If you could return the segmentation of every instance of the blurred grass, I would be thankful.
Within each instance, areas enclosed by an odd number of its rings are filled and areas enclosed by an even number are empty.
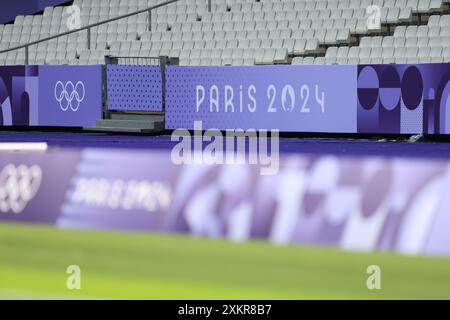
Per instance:
[[[370,254],[343,252],[336,249],[298,246],[278,247],[262,242],[236,244],[217,240],[195,239],[183,236],[115,233],[111,232],[58,230],[50,227],[0,224],[0,299],[203,299],[396,299],[450,299],[450,259],[399,256],[391,254]],[[366,289],[366,268],[370,265],[379,265],[382,270],[382,289],[377,291]],[[71,291],[66,288],[66,270],[69,265],[79,265],[82,272],[82,290]]]

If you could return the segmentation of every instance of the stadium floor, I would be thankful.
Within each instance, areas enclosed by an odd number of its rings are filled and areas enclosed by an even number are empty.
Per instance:
[[[326,154],[334,154],[340,156],[376,156],[450,159],[450,142],[425,142],[409,143],[404,140],[385,140],[381,141],[358,139],[329,139],[307,138],[280,138],[280,153]],[[132,135],[115,135],[101,134],[49,132],[0,132],[0,142],[46,142],[50,148],[74,148],[78,149],[89,148],[113,148],[159,150],[168,150],[178,142],[172,142],[170,135],[156,136]]]
[[[280,247],[258,242],[253,242],[239,245],[223,241],[190,238],[182,236],[131,234],[104,232],[58,230],[46,227],[0,224],[0,299],[49,299],[53,298],[70,299],[118,299],[122,298],[181,299],[345,299],[397,299],[401,298],[418,299],[437,299],[450,298],[450,259],[398,256],[390,254],[365,254],[346,252],[328,248],[290,247]],[[66,268],[74,263],[81,268],[81,291],[71,291],[66,288]],[[366,286],[368,265],[379,265],[382,271],[381,290],[368,290]]]

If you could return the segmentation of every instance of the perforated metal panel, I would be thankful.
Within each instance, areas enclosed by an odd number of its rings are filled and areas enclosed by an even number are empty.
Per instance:
[[[138,66],[116,65],[107,65],[107,86],[108,110],[137,111],[162,111],[163,106],[162,91],[162,79],[160,66]]]

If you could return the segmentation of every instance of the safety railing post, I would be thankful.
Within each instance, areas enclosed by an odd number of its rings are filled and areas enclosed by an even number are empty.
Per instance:
[[[87,49],[90,50],[91,48],[91,30],[89,27],[87,30]]]
[[[150,10],[152,9],[148,10],[148,30],[151,31],[152,29],[152,10]]]
[[[168,57],[166,56],[161,56],[159,57],[161,70],[162,90],[162,112],[165,112],[166,96],[166,66],[168,62]]]
[[[109,57],[105,56],[105,60],[106,64],[102,67],[102,81],[103,91],[102,89],[103,95],[102,99],[103,105],[102,103],[103,114],[103,118],[105,119],[109,119],[108,100],[108,65],[110,61]]]
[[[29,65],[29,46],[26,46],[25,49],[25,65]]]

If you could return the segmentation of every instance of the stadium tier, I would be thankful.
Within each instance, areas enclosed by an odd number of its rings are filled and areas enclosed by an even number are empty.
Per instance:
[[[396,27],[392,36],[385,36],[363,37],[359,46],[349,47],[332,47],[328,48],[323,63],[330,64],[348,64],[366,63],[389,64],[394,63],[401,64],[432,63],[448,62],[450,58],[450,34],[448,30],[450,29],[450,15],[436,16],[430,17],[427,25],[401,26]]]
[[[29,47],[29,64],[95,64],[104,63],[104,55],[127,56],[167,56],[180,58],[180,65],[226,65],[338,63],[342,64],[408,62],[429,62],[428,57],[434,62],[446,62],[449,57],[444,54],[441,61],[435,47],[446,48],[446,40],[441,41],[435,37],[446,37],[447,18],[431,14],[442,14],[448,6],[442,0],[335,0],[311,1],[307,0],[287,1],[256,1],[242,0],[212,1],[210,13],[207,0],[181,0],[176,3],[153,10],[150,23],[152,31],[149,31],[149,15],[144,13],[94,28],[88,46],[86,31],[51,40]],[[69,30],[71,12],[64,6],[46,8],[41,15],[18,16],[14,23],[0,26],[1,49],[6,49],[61,33]],[[92,0],[77,0],[72,3],[80,8],[80,24],[84,26],[150,7],[165,1],[149,0],[102,1]],[[25,54],[22,50],[18,52],[13,51],[0,55],[0,65],[24,64]],[[374,5],[379,9],[380,25],[368,26],[367,8]],[[359,44],[361,36],[378,34],[377,38],[363,38]],[[426,55],[428,42],[433,54]],[[425,24],[429,17],[428,30]]]

